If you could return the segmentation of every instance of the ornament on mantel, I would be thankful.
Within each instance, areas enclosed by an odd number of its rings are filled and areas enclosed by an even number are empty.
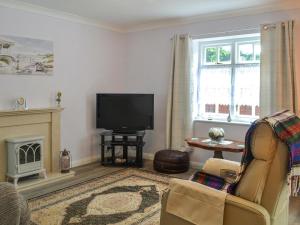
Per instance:
[[[57,91],[56,98],[57,107],[61,107],[61,104],[62,92],[59,91],[58,93]]]
[[[26,99],[24,97],[20,97],[16,100],[15,105],[15,110],[25,110],[29,109],[27,107]]]

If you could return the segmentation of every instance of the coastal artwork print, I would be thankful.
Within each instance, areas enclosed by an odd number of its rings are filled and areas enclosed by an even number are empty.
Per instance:
[[[54,61],[53,48],[53,42],[45,40],[34,39],[30,38],[21,37],[6,35],[0,35],[0,75],[53,75],[53,65]]]

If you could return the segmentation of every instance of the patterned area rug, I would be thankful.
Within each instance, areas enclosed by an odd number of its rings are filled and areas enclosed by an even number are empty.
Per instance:
[[[112,174],[59,191],[40,198],[34,199],[29,201],[29,205],[32,211],[31,221],[33,225],[104,225],[108,224],[121,225],[159,225],[160,209],[161,208],[160,199],[162,193],[168,186],[168,177],[158,175],[133,169],[128,169]]]

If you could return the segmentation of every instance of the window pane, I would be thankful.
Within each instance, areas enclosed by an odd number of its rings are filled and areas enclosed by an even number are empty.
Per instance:
[[[259,35],[249,35],[249,37],[243,36],[216,38],[200,40],[196,40],[197,45],[194,46],[194,51],[198,52],[194,56],[192,71],[194,75],[194,103],[196,107],[195,115],[203,118],[221,120],[225,121],[229,113],[231,113],[233,121],[248,122],[258,118],[260,110],[259,102],[260,70],[261,48],[259,39]]]
[[[230,45],[228,46],[223,46],[219,48],[219,62],[222,63],[231,63],[231,47]]]
[[[260,70],[260,66],[242,66],[236,68],[235,73],[235,88],[234,93],[235,115],[237,116],[258,116],[259,110],[259,104]]]
[[[205,49],[206,53],[206,61],[204,61],[208,64],[217,63],[217,48],[215,47],[209,47]]]
[[[254,51],[255,61],[260,61],[261,48],[260,44],[255,44],[254,47]]]
[[[200,110],[200,114],[219,114],[219,115],[223,114],[227,114],[229,107],[230,103],[231,81],[231,67],[222,67],[220,68],[205,68],[201,69],[200,80],[199,85],[200,83],[199,90]]]
[[[239,50],[239,54],[238,52],[239,58],[239,62],[252,62],[253,60],[253,44],[239,44],[238,48]]]

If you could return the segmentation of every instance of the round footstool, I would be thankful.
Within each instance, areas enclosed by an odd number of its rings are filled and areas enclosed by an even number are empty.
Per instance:
[[[172,174],[177,173],[181,173],[186,172],[189,168],[189,153],[187,152],[183,152],[175,150],[161,150],[156,153],[154,158],[153,165],[154,169],[159,172]]]

